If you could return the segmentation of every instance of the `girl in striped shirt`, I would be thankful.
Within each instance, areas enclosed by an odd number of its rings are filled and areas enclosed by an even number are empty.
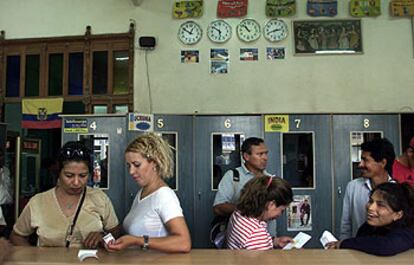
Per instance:
[[[227,233],[227,245],[229,249],[237,249],[264,250],[276,248],[282,248],[287,244],[294,241],[289,237],[277,237],[273,239],[267,230],[267,221],[273,220],[280,216],[283,212],[293,200],[293,195],[292,190],[288,182],[278,177],[265,176],[261,177],[256,177],[247,182],[243,189],[236,209],[230,218]]]

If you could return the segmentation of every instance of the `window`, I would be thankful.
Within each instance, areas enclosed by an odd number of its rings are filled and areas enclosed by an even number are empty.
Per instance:
[[[5,103],[13,103],[20,102],[22,97],[63,97],[66,102],[83,102],[85,106],[85,113],[105,113],[127,112],[132,109],[133,97],[133,85],[134,27],[131,23],[130,29],[127,33],[96,35],[91,35],[91,29],[88,25],[85,35],[64,37],[9,40],[4,39],[4,35],[1,35],[0,48],[0,71],[5,82],[0,83],[0,91]]]

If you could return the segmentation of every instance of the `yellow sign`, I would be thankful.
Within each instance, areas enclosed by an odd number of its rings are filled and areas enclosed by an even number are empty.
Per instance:
[[[289,130],[289,115],[265,115],[265,132],[288,132]]]

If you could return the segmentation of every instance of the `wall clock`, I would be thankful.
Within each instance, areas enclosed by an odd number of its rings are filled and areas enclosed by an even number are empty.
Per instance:
[[[271,42],[275,42],[280,41],[286,38],[288,34],[288,28],[287,24],[283,21],[279,19],[270,19],[265,25],[263,29],[263,34],[266,39]]]
[[[202,36],[202,30],[200,26],[196,22],[192,21],[189,21],[182,23],[179,28],[178,33],[177,35],[179,40],[184,44],[189,45],[195,44],[200,41],[200,40]]]
[[[207,35],[212,42],[219,43],[223,43],[227,41],[231,38],[232,32],[232,30],[230,24],[229,24],[223,20],[213,20],[209,25],[207,29]]]
[[[244,19],[238,24],[237,29],[237,34],[240,40],[241,40],[245,42],[251,42],[256,40],[260,37],[261,33],[260,25],[259,24],[256,20],[252,19]]]

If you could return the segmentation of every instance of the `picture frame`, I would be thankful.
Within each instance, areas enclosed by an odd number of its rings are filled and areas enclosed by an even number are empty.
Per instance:
[[[363,54],[361,23],[361,19],[349,19],[333,20],[329,20],[317,20],[293,21],[294,49],[295,55],[311,55],[334,54]]]

